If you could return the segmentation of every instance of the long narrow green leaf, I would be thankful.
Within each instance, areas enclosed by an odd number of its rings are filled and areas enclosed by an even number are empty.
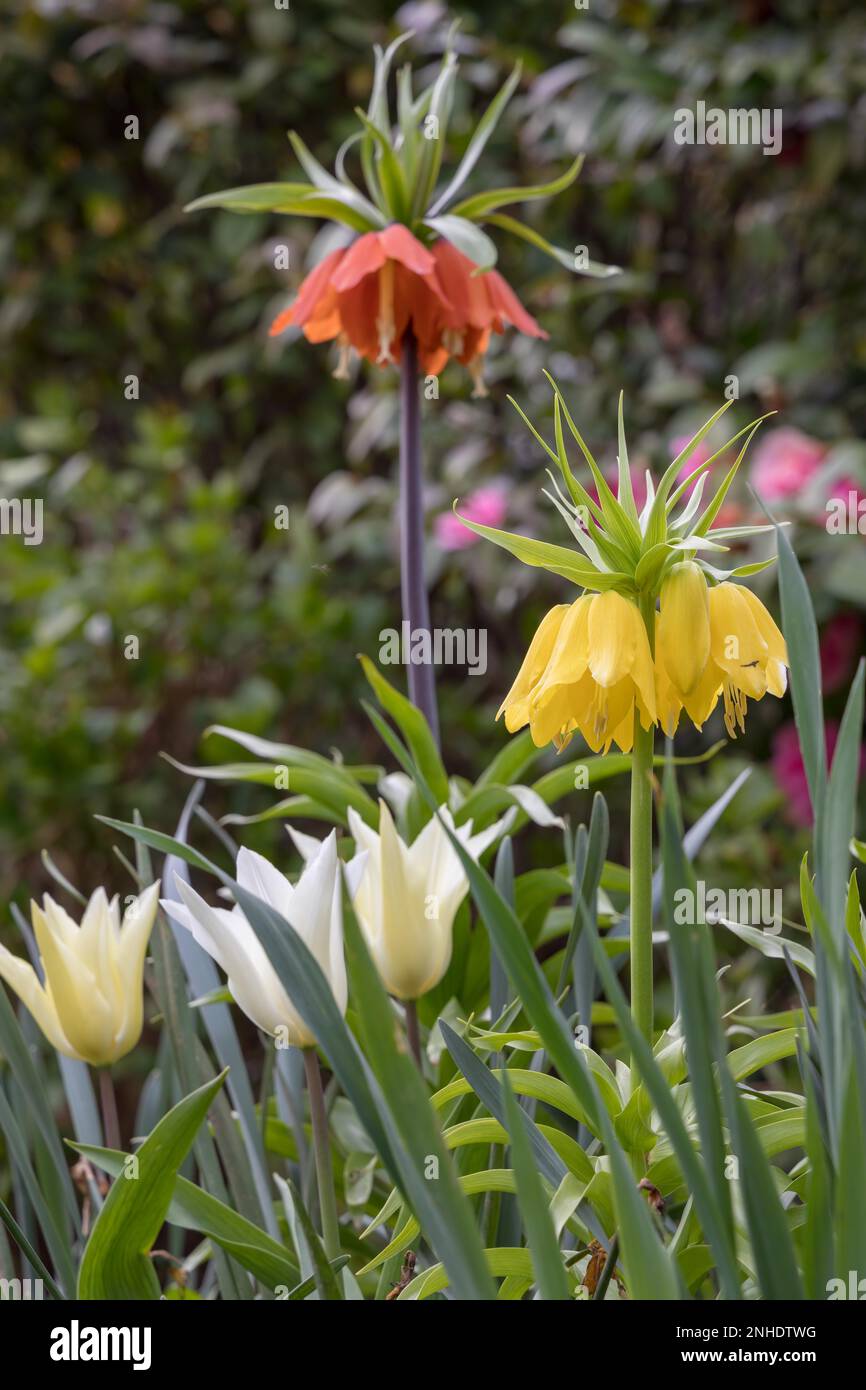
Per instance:
[[[225,1003],[213,1005],[202,1011],[202,1024],[209,1038],[220,1068],[229,1070],[226,1091],[234,1109],[246,1153],[248,1170],[255,1186],[262,1220],[273,1236],[278,1234],[261,1135],[256,1121],[254,1095],[230,1009]],[[173,923],[171,928],[193,998],[211,995],[221,984],[216,964],[187,930]],[[191,816],[200,796],[203,783],[196,782],[190,792],[179,820],[176,839],[184,842],[188,841]],[[169,857],[165,861],[163,876],[165,896],[173,898],[176,892],[175,877],[185,875],[184,865]],[[217,1101],[215,1115],[219,1117],[222,1105]],[[139,837],[135,842],[139,848],[145,842]]]
[[[634,498],[624,424],[624,392],[620,391],[618,406],[618,499],[628,515],[635,525],[639,524],[638,513]]]
[[[381,128],[360,109],[356,107],[356,114],[377,147],[379,185],[383,194],[385,209],[390,221],[404,222],[409,214],[409,192],[402,168],[385,129]]]
[[[72,1256],[71,1223],[64,1227],[59,1225],[32,1162],[25,1137],[7,1098],[2,1080],[0,1080],[0,1132],[4,1139],[13,1173],[17,1173],[40,1227],[59,1282],[68,1297],[76,1282]]]
[[[297,1280],[298,1268],[289,1251],[262,1229],[184,1177],[176,1176],[165,1218],[167,1222],[182,1229],[202,1234],[217,1244],[253,1274],[264,1286],[274,1292],[281,1286],[291,1287]],[[120,1151],[69,1142],[73,1149],[112,1177],[120,1178],[131,1156]]]
[[[451,243],[478,268],[479,272],[486,272],[495,266],[497,259],[497,252],[495,244],[476,224],[454,214],[445,214],[435,217],[429,216],[424,219],[423,225],[431,230],[438,236]]]
[[[511,981],[561,1077],[570,1086],[593,1127],[602,1135],[610,1163],[627,1273],[634,1298],[677,1299],[679,1292],[677,1275],[655,1229],[646,1203],[635,1185],[628,1161],[580,1048],[576,1049],[522,928],[509,905],[502,899],[486,871],[473,860],[455,834],[441,821],[455,851],[459,857],[483,921]],[[405,770],[414,776],[432,811],[435,800],[420,771],[405,754]]]
[[[155,992],[166,1028],[175,1068],[183,1094],[187,1094],[213,1079],[212,1070],[198,1064],[200,1059],[197,1047],[195,1011],[191,1010],[183,972],[173,935],[161,910],[150,942],[156,977]],[[208,1191],[216,1198],[226,1201],[227,1192],[213,1138],[206,1127],[200,1127],[194,1142],[195,1156]],[[223,1297],[238,1299],[251,1296],[249,1282],[237,1277],[221,1253],[215,1264]],[[231,1156],[224,1152],[223,1158],[227,1171]]]
[[[164,1116],[134,1156],[134,1168],[116,1180],[93,1227],[79,1270],[77,1294],[80,1299],[133,1299],[154,1300],[160,1297],[160,1284],[150,1259],[150,1250],[166,1218],[178,1170],[185,1157],[213,1099],[226,1077],[224,1073],[184,1098]]]
[[[628,558],[630,566],[638,561],[641,547],[641,534],[638,525],[620,506],[597,462],[585,442],[569,410],[558,384],[549,371],[544,372],[554,392],[569,430],[583,455],[593,477],[597,491],[606,529]]]
[[[721,1282],[728,1298],[737,1299],[740,1295],[739,1280],[727,1233],[719,1213],[700,1158],[687,1131],[668,1082],[652,1055],[650,1045],[634,1025],[622,990],[598,939],[597,934],[593,934],[596,964],[607,998],[613,1006],[621,1029],[630,1049],[641,1078],[655,1105],[693,1197],[701,1224],[713,1247]],[[587,922],[588,929],[592,932],[592,923]]]
[[[289,140],[298,159],[311,182],[323,193],[345,207],[349,207],[374,227],[381,227],[385,225],[386,219],[377,207],[346,181],[342,181],[329,174],[310,152],[301,137],[295,131],[289,131]]]
[[[845,948],[845,907],[850,861],[849,845],[854,833],[864,708],[864,677],[866,666],[862,658],[849,693],[839,731],[820,821],[822,883],[819,887],[827,919],[841,953]]]
[[[527,1125],[527,1118],[516,1100],[508,1082],[508,1072],[506,1068],[502,1074],[506,1123],[511,1145],[511,1156],[528,1244],[532,1254],[534,1271],[541,1297],[546,1300],[566,1301],[570,1298],[568,1281],[540,1176],[536,1170]]]
[[[202,196],[187,204],[184,211],[189,212],[216,208],[244,212],[277,211],[316,191],[313,184],[305,183],[274,182],[230,188]]]
[[[554,246],[532,228],[516,219],[501,213],[491,213],[486,216],[485,220],[533,245],[572,273],[596,279],[604,279],[621,274],[621,267],[576,257],[573,251],[568,251]]]
[[[777,526],[782,627],[788,650],[792,701],[813,811],[817,819],[823,805],[826,783],[826,757],[818,634],[808,587],[785,531]]]
[[[448,776],[432,735],[424,717],[411,702],[391,685],[367,656],[360,656],[360,660],[364,674],[382,706],[397,724],[438,800],[437,805],[445,804],[448,799]],[[374,824],[378,825],[378,815]]]
[[[674,910],[677,892],[684,888],[694,891],[695,880],[683,848],[681,822],[674,770],[667,768],[660,821],[665,912],[669,927],[669,939],[676,990],[676,1000],[683,1022],[689,1071],[702,1149],[702,1166],[708,1177],[707,1190],[694,1194],[696,1208],[703,1223],[708,1204],[712,1201],[714,1224],[703,1228],[717,1259],[726,1297],[739,1297],[739,1284],[734,1257],[734,1227],[729,1185],[726,1174],[726,1150],[710,1035],[716,1020],[706,1020],[697,967],[697,935],[709,930],[704,922],[679,927]]]
[[[585,156],[581,154],[576,157],[572,164],[562,175],[543,184],[520,187],[516,186],[494,189],[479,193],[462,201],[452,209],[453,214],[472,220],[484,221],[488,214],[502,207],[549,197],[564,191],[579,177]]]
[[[587,562],[581,560],[576,552],[562,546],[540,541],[514,533],[507,532],[472,521],[457,512],[455,503],[455,514],[464,526],[506,550],[527,565],[543,568],[564,578],[580,587],[601,592],[611,588],[627,588],[630,583],[629,576],[624,573],[608,573],[599,570]]]
[[[521,64],[518,62],[505,82],[491,102],[474,131],[467,148],[454,174],[444,190],[429,209],[428,216],[436,216],[447,208],[472,172],[516,87],[521,76]]]
[[[66,1165],[60,1140],[46,1095],[45,1080],[40,1075],[32,1054],[24,1038],[13,1008],[4,989],[0,985],[0,1054],[7,1060],[16,1079],[22,1096],[62,1180],[64,1202],[68,1219],[77,1231],[80,1227],[78,1205]]]
[[[505,1109],[503,1087],[468,1045],[444,1020],[440,1020],[439,1027],[449,1053],[470,1087],[482,1104],[499,1123],[505,1126]],[[533,1121],[528,1130],[534,1163],[551,1184],[558,1186],[567,1174],[568,1168]],[[587,1180],[592,1176],[591,1164],[587,1158]]]
[[[646,525],[643,548],[648,549],[664,540],[666,533],[666,513],[668,498],[677,478],[680,469],[693,451],[730,407],[733,402],[729,399],[701,426],[680,451],[668,467],[659,482]]]
[[[412,204],[412,220],[420,218],[429,210],[428,205],[441,167],[457,72],[457,59],[450,47],[446,52],[430,94],[428,115],[430,126],[421,145]]]
[[[863,1099],[859,1092],[857,1069],[850,1064],[840,1134],[838,1176],[835,1198],[835,1224],[837,1235],[835,1274],[847,1281],[851,1270],[859,1271],[866,1268],[866,1205],[863,1200],[863,1175],[866,1170],[866,1136],[863,1117]]]
[[[324,1250],[322,1243],[297,1189],[290,1180],[275,1174],[275,1181],[280,1192],[290,1227],[296,1234],[296,1241],[306,1247],[312,1263],[312,1277],[320,1299],[327,1301],[343,1301],[340,1284]]]
[[[5,1203],[0,1198],[0,1221],[15,1242],[24,1257],[56,1301],[64,1301],[64,1295],[28,1238]]]

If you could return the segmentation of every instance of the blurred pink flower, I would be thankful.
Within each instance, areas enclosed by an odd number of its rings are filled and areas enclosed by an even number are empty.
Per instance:
[[[809,482],[820,467],[826,450],[821,442],[794,428],[782,427],[767,432],[756,449],[751,468],[751,479],[757,493],[763,501],[772,503],[795,495]]]
[[[807,780],[795,724],[791,721],[780,728],[774,737],[771,762],[775,779],[786,800],[785,813],[791,822],[800,826],[810,826],[813,818]],[[828,761],[832,759],[839,732],[838,721],[827,721],[825,727],[826,746]],[[866,766],[866,746],[860,746],[860,772],[861,777]]]
[[[647,497],[646,480],[646,471],[634,465],[630,470],[633,495],[638,512],[642,510]],[[614,465],[606,470],[605,477],[614,495],[618,498],[618,467]],[[587,490],[594,500],[598,501],[597,489],[588,486]]]
[[[487,526],[500,527],[506,516],[506,499],[505,490],[501,484],[490,484],[475,490],[459,507],[460,513],[468,519]],[[465,526],[451,510],[437,515],[434,520],[434,535],[441,549],[451,551],[466,548],[477,542],[480,538]]]
[[[820,642],[820,658],[824,693],[831,693],[841,687],[852,673],[861,650],[863,633],[860,621],[854,613],[844,611],[831,619],[824,628]]]
[[[836,479],[828,488],[826,500],[841,499],[845,506],[846,512],[856,524],[858,522],[863,494],[857,481],[850,477],[845,476]],[[820,518],[823,524],[824,517]]]
[[[705,439],[695,446],[680,468],[677,475],[679,482],[683,482],[712,455],[713,451]],[[674,458],[686,447],[692,435],[683,435],[675,438],[670,441],[671,452]]]

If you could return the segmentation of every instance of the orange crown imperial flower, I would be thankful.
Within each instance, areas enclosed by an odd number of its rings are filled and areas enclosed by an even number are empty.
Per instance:
[[[402,339],[410,326],[419,344],[419,364],[425,373],[437,376],[451,355],[469,367],[475,381],[475,394],[485,394],[479,371],[492,331],[502,334],[509,325],[530,336],[544,338],[548,336],[523,307],[504,279],[494,270],[475,277],[475,265],[448,241],[439,239],[428,251],[403,224],[393,223],[383,231],[365,233],[348,248],[331,252],[303,281],[295,301],[271,324],[270,336],[282,333],[290,324],[301,328],[310,343],[337,339],[342,352],[335,376],[347,378],[349,351],[379,365],[398,361]]]
[[[372,93],[367,111],[357,111],[362,128],[339,151],[333,176],[320,165],[294,131],[289,139],[310,182],[252,185],[207,195],[190,204],[188,210],[216,207],[240,213],[271,211],[338,222],[358,235],[349,245],[330,252],[302,281],[296,299],[271,324],[271,337],[294,325],[311,342],[336,341],[341,351],[336,376],[346,377],[350,352],[379,365],[397,361],[404,336],[410,330],[417,341],[421,370],[436,376],[452,356],[468,367],[475,384],[474,394],[485,394],[480,372],[492,333],[501,334],[509,327],[534,338],[548,337],[494,267],[497,248],[480,224],[495,226],[525,240],[574,272],[598,277],[616,273],[616,268],[586,261],[551,245],[533,229],[498,211],[502,207],[560,193],[578,177],[582,156],[559,178],[533,187],[479,191],[457,201],[520,78],[517,65],[475,128],[459,166],[443,189],[437,188],[457,69],[456,58],[449,45],[435,80],[417,96],[413,93],[411,69],[403,66],[397,79],[397,125],[392,125],[387,89],[394,56],[408,33],[383,50],[376,48]],[[344,167],[348,149],[358,144],[365,193],[350,180]]]

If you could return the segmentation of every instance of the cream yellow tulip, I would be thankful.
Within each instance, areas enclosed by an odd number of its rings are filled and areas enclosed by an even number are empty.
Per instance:
[[[454,918],[469,888],[464,869],[437,815],[430,819],[410,846],[397,833],[388,805],[380,799],[379,833],[369,827],[351,807],[348,812],[349,828],[358,850],[368,856],[354,900],[355,913],[378,971],[389,993],[401,1000],[416,1000],[439,983],[451,960]],[[471,821],[453,831],[475,860],[503,831],[502,821],[473,836]],[[451,829],[455,828],[449,810],[442,806],[439,813]]]
[[[49,895],[45,895],[42,908],[32,902],[31,915],[44,973],[43,985],[32,966],[0,945],[0,976],[17,993],[50,1043],[65,1056],[97,1066],[109,1065],[130,1052],[140,1039],[143,1023],[143,969],[146,950],[157,908],[159,884],[155,883],[128,905],[121,924],[117,896],[110,901],[102,887],[93,892],[79,926]]]

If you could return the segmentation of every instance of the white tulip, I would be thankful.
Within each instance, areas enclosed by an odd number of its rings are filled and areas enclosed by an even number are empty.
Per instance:
[[[262,856],[246,849],[239,850],[235,874],[239,884],[282,914],[301,937],[327,978],[341,1013],[345,1013],[348,992],[343,943],[342,886],[334,831],[322,842],[289,829],[291,835],[306,863],[295,885]],[[175,880],[183,902],[163,901],[163,908],[176,922],[191,931],[196,940],[226,973],[231,994],[242,1011],[263,1031],[297,1047],[311,1047],[316,1041],[283,987],[259,939],[240,907],[212,907],[178,875]],[[361,868],[349,876],[350,893]]]
[[[459,859],[437,815],[431,818],[410,846],[398,836],[388,805],[380,799],[379,833],[371,829],[351,807],[348,813],[350,831],[359,850],[369,855],[354,901],[354,910],[379,973],[389,993],[401,1000],[416,1000],[440,982],[451,960],[454,918],[470,886]],[[473,836],[471,821],[455,829],[449,809],[441,807],[440,814],[474,860],[502,833],[502,821]]]
[[[43,986],[32,966],[0,945],[0,975],[20,997],[50,1043],[65,1056],[97,1066],[109,1065],[128,1053],[139,1041],[143,1024],[143,965],[149,937],[155,919],[159,886],[158,881],[129,903],[121,923],[117,896],[109,902],[103,887],[93,892],[79,925],[47,894],[41,907],[31,902],[31,915],[45,979]]]

